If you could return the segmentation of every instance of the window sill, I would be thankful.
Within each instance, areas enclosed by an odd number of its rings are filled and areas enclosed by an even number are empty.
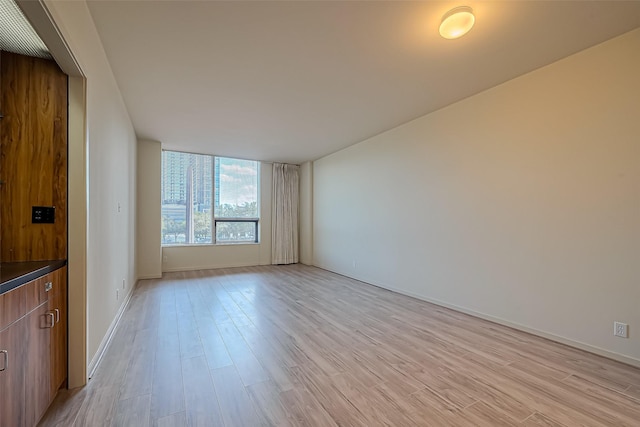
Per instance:
[[[210,247],[231,246],[235,246],[256,245],[260,245],[262,242],[227,242],[223,243],[214,243],[192,244],[177,244],[161,245],[162,248],[171,248],[192,247]]]

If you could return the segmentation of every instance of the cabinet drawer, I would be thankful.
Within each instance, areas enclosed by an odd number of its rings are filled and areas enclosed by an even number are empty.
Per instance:
[[[27,350],[25,337],[28,333],[28,323],[24,317],[4,330],[0,332],[0,349],[3,353],[0,356],[0,394],[0,426],[10,426],[21,427],[25,425],[24,384],[26,369],[25,359]]]
[[[62,285],[60,278],[60,274],[55,271],[31,281],[0,296],[0,331],[9,325],[41,305],[51,298],[54,294],[58,294]]]
[[[27,283],[22,287],[26,288],[27,300],[27,312],[31,311],[42,304],[48,300],[48,294],[46,290],[46,283],[49,283],[51,280],[51,273]]]
[[[0,331],[12,323],[24,316],[27,312],[26,295],[26,288],[23,286],[0,295]]]
[[[63,270],[66,271],[66,267],[63,267],[50,273],[46,277],[46,281],[45,285],[47,290],[47,297],[50,301],[53,296],[57,296],[63,292],[63,287],[66,287],[66,275],[63,281]]]

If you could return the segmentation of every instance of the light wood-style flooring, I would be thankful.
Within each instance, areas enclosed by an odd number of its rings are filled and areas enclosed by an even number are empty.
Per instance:
[[[312,267],[297,265],[226,269],[166,274],[162,280],[141,280],[97,372],[84,389],[61,392],[40,425],[44,426],[368,426],[640,426],[640,370],[629,366]]]

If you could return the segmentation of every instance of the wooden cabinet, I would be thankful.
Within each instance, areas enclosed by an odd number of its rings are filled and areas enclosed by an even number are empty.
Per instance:
[[[35,426],[48,407],[50,399],[50,365],[49,361],[50,329],[53,323],[52,316],[49,312],[47,301],[28,315],[26,319],[27,333],[27,348],[24,361],[25,365],[25,377],[24,381],[25,389],[25,426]]]
[[[0,256],[1,263],[65,260],[67,255],[67,77],[53,61],[0,51],[0,115],[4,116],[0,121]],[[67,285],[66,266],[0,295],[0,427],[31,427],[37,423],[67,377]],[[45,223],[32,216],[33,207],[54,208],[54,219]],[[47,272],[61,264],[48,264]]]
[[[27,332],[27,322],[25,318],[0,331],[0,377],[0,426],[25,426],[25,398],[24,379],[26,366],[23,362],[25,357],[26,347],[24,343],[24,338]]]
[[[50,354],[51,368],[50,391],[50,398],[52,401],[58,390],[65,384],[67,377],[67,289],[66,266],[52,273],[53,276],[51,294],[49,298],[49,307],[50,311],[55,317],[55,324],[51,331],[51,350]]]
[[[66,291],[66,267],[63,267],[0,296],[0,308],[17,307],[9,311],[16,317],[12,319],[4,313],[0,318],[0,426],[31,427],[37,424],[60,388],[66,381],[67,348]]]

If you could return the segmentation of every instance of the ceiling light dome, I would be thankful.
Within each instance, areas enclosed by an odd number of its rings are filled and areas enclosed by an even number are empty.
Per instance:
[[[440,35],[446,39],[456,39],[466,34],[473,26],[475,22],[475,17],[471,8],[466,6],[462,6],[449,10],[443,17],[439,29]]]

